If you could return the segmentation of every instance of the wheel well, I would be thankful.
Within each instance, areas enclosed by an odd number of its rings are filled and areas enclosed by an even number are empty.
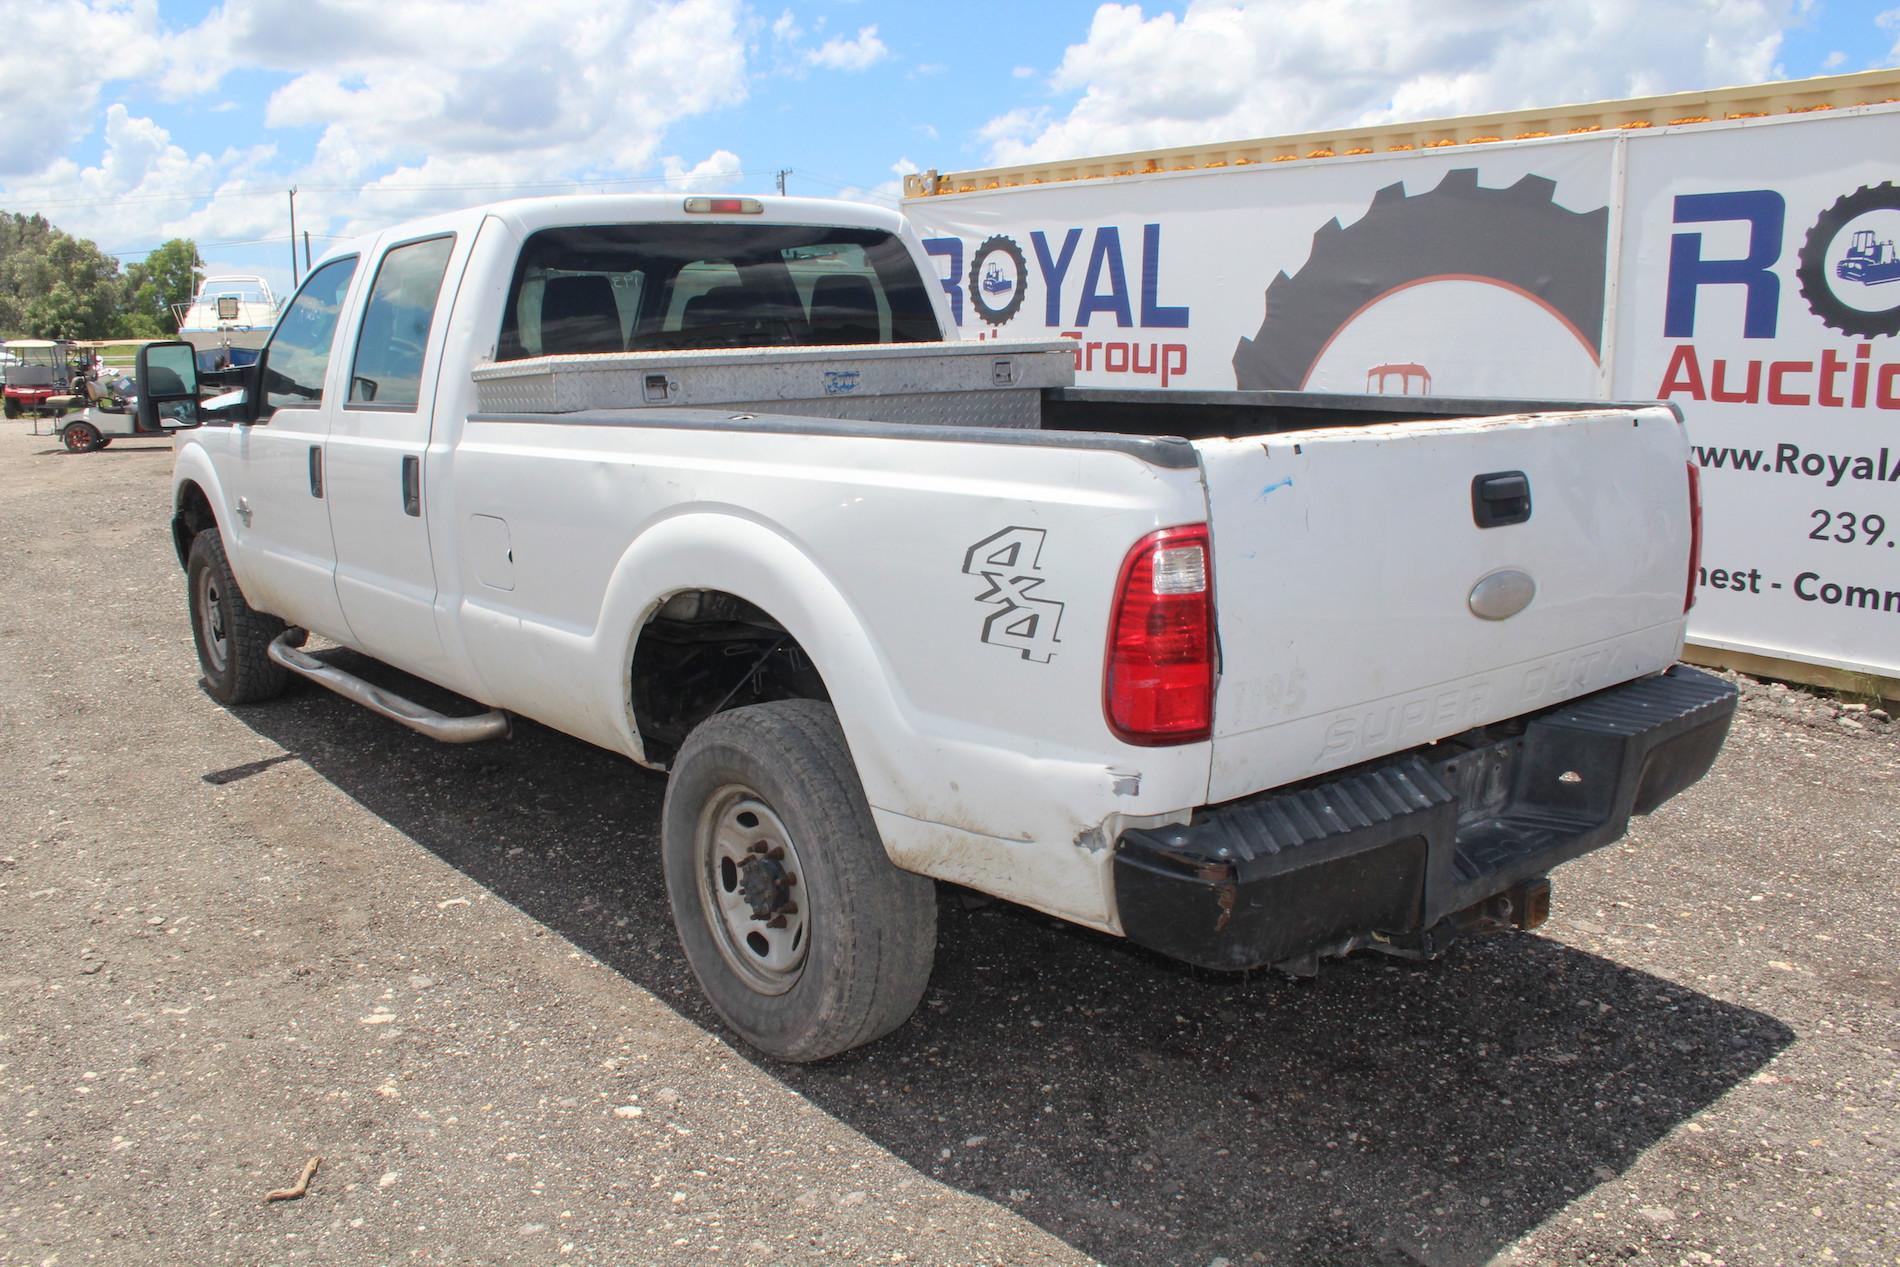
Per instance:
[[[656,610],[639,633],[632,660],[630,694],[634,723],[650,761],[668,765],[688,734],[704,720],[720,712],[745,705],[785,699],[830,700],[826,686],[809,656],[777,620],[751,602],[717,590],[694,590],[674,594]]]
[[[198,484],[188,481],[179,489],[172,524],[172,534],[175,548],[181,567],[186,563],[192,541],[199,532],[217,526],[217,521],[208,498]]]

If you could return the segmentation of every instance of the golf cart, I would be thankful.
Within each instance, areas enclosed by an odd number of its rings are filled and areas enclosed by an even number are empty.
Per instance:
[[[103,407],[89,408],[77,416],[62,418],[55,430],[67,452],[84,453],[108,447],[114,439],[124,437],[163,437],[178,429],[199,425],[197,366],[191,345],[181,342],[157,342],[139,348],[136,361],[136,394],[128,398],[123,412],[112,412]]]
[[[26,414],[58,413],[68,407],[72,377],[73,344],[68,340],[14,339],[0,345],[4,352],[4,417],[14,420]]]

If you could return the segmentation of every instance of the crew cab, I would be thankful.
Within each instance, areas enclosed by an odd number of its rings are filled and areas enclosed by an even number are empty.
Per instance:
[[[203,675],[214,698],[238,706],[269,699],[302,674],[426,735],[457,742],[496,738],[523,716],[669,773],[660,840],[672,908],[687,959],[718,1011],[749,1044],[784,1060],[819,1059],[891,1032],[915,1009],[935,953],[935,880],[969,887],[1216,969],[1312,965],[1361,948],[1429,959],[1462,933],[1538,923],[1553,866],[1606,843],[1710,768],[1735,708],[1732,687],[1676,664],[1696,569],[1698,493],[1679,417],[1668,408],[1280,394],[1077,391],[1071,343],[957,342],[931,262],[900,216],[851,203],[727,197],[603,196],[515,201],[416,221],[334,250],[308,274],[258,359],[176,439],[173,529]],[[471,700],[450,717],[362,681],[311,647],[315,635]]]

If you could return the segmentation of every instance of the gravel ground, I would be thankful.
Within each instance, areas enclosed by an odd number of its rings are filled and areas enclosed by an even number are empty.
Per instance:
[[[200,690],[166,526],[169,445],[121,441],[99,455],[67,456],[14,422],[0,439],[0,930],[0,1264],[159,1262],[1206,1264],[1900,1264],[1900,1095],[1896,859],[1900,724],[1802,692],[1750,682],[1729,747],[1711,776],[1611,847],[1558,872],[1554,918],[1540,933],[1478,941],[1425,968],[1355,958],[1304,982],[1206,975],[1013,908],[944,899],[938,965],[923,1009],[886,1042],[817,1067],[777,1067],[726,1038],[676,952],[656,852],[661,778],[532,724],[501,745],[437,747],[312,686],[266,706],[227,712]],[[324,1159],[304,1200],[264,1204],[316,1154]]]

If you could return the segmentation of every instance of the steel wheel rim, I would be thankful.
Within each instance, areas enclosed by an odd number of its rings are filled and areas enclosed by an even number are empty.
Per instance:
[[[207,567],[198,578],[198,616],[200,643],[213,673],[222,673],[228,661],[228,637],[221,584],[213,569]]]
[[[724,961],[748,987],[763,995],[780,995],[790,990],[800,978],[809,953],[809,893],[790,832],[772,809],[751,788],[727,784],[710,797],[695,826],[694,866],[703,918]]]

